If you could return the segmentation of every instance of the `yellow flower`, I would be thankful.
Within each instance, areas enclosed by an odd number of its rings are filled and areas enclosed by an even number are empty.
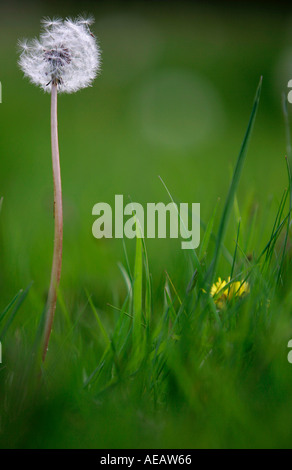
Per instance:
[[[250,292],[249,284],[246,282],[238,281],[230,282],[230,278],[229,276],[227,282],[219,277],[217,282],[212,285],[211,290],[211,295],[214,299],[214,302],[220,310],[225,305],[227,300],[230,301],[236,298],[239,298],[246,294]]]

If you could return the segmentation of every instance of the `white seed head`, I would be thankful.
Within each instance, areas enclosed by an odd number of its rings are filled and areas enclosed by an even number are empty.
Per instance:
[[[58,88],[58,92],[71,93],[91,85],[99,70],[100,66],[100,51],[95,38],[88,27],[93,23],[93,18],[87,18],[79,17],[75,20],[68,18],[64,20],[45,18],[42,22],[44,27],[39,39],[34,39],[29,41],[23,40],[19,42],[20,54],[19,65],[25,74],[33,84],[40,86],[45,92],[50,92],[52,83],[57,84]]]

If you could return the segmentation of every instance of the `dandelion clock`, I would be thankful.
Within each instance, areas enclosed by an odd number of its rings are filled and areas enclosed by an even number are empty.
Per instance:
[[[43,20],[43,28],[39,39],[34,39],[30,41],[23,40],[19,42],[20,50],[19,66],[32,83],[40,87],[46,92],[51,93],[51,142],[54,188],[54,210],[55,226],[53,259],[50,284],[45,313],[42,350],[42,359],[45,360],[55,312],[58,288],[61,274],[63,227],[62,194],[58,139],[57,112],[57,93],[72,93],[91,85],[99,70],[100,64],[100,52],[95,38],[90,29],[93,20],[80,17],[75,20],[68,18],[64,20],[57,19],[53,20],[47,19]]]

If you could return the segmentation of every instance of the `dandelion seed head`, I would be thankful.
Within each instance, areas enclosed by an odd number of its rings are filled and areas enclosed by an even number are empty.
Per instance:
[[[79,17],[75,20],[68,18],[64,20],[46,18],[42,20],[43,29],[40,35],[39,39],[23,40],[19,42],[20,53],[19,64],[20,67],[33,84],[40,86],[45,92],[51,92],[51,83],[57,84],[58,88],[58,92],[71,93],[91,85],[99,70],[100,66],[100,51],[95,38],[88,27],[93,23],[93,18],[87,18]]]

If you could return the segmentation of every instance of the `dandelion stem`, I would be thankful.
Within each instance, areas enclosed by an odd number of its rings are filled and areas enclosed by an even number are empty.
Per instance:
[[[42,359],[45,360],[53,322],[56,305],[57,296],[57,292],[60,280],[62,260],[63,221],[62,198],[61,178],[59,154],[58,135],[57,110],[57,84],[53,81],[51,85],[51,139],[52,161],[54,188],[54,217],[55,221],[54,242],[54,249],[50,284],[46,307]]]

